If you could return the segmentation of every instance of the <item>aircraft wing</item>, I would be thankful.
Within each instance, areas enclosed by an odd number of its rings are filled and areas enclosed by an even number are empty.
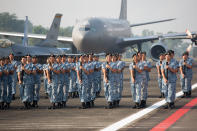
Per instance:
[[[11,36],[15,37],[19,37],[23,38],[24,37],[24,33],[16,33],[12,32],[14,33],[10,32],[0,32],[0,35],[3,36],[7,37]],[[28,38],[42,39],[46,39],[46,35],[38,34],[28,34]],[[71,37],[67,37],[59,36],[58,39],[58,41],[62,42],[66,42],[71,43],[73,42]]]
[[[120,46],[123,46],[124,47],[136,44],[140,44],[146,42],[150,42],[148,41],[152,42],[156,40],[163,39],[163,40],[168,39],[191,39],[188,35],[187,33],[169,33],[171,34],[160,35],[148,36],[144,37],[124,38],[120,41],[122,42],[119,42]],[[194,36],[192,35],[197,35],[197,32],[192,32],[191,35]]]

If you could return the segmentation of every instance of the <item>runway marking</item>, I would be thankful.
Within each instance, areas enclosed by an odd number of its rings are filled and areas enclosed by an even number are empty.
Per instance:
[[[150,130],[153,131],[164,131],[170,127],[171,126],[185,114],[193,107],[197,104],[197,98],[196,98],[192,100],[180,109],[174,113],[166,119],[157,125],[152,129]]]
[[[115,131],[120,129],[131,123],[144,116],[160,107],[164,105],[165,104],[166,104],[165,98],[164,100],[162,100],[154,104],[153,105],[146,108],[140,111],[125,118],[103,129],[100,130],[102,131]],[[183,94],[183,92],[181,91],[177,93],[176,94],[176,98],[182,96]],[[196,87],[197,89],[197,83],[193,85],[192,84],[192,89],[193,91]]]

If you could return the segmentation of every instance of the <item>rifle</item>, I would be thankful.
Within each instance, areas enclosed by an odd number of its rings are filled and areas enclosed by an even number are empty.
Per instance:
[[[168,81],[168,69],[166,69],[166,78]],[[166,65],[169,65],[168,61],[167,63],[166,61]]]
[[[184,65],[182,66],[183,72],[184,76],[186,72],[186,65]],[[184,64],[186,62],[184,59]]]
[[[82,82],[82,69],[80,69],[80,78]],[[82,66],[82,62],[80,62],[80,68]]]
[[[50,78],[51,81],[52,79],[52,72],[53,71],[49,70]],[[52,63],[50,61],[49,66],[52,67]]]
[[[25,72],[26,71],[22,70],[21,75],[21,82],[23,82],[23,77]],[[24,66],[23,62],[22,64],[22,68]]]
[[[106,72],[106,77],[108,81],[109,79],[109,69],[107,67]],[[109,63],[110,62],[107,62],[107,66]]]
[[[134,69],[134,75],[133,73],[134,77],[133,75],[135,81],[136,77],[136,69]],[[136,64],[134,61],[133,63],[134,67]]]
[[[160,79],[162,77],[161,68],[161,66],[160,66],[162,63],[162,61],[160,61],[159,69]]]

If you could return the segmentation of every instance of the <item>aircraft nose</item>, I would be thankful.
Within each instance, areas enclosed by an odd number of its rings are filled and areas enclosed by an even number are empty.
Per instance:
[[[87,34],[87,32],[85,32],[81,31],[79,27],[75,27],[73,30],[72,39],[73,39],[73,43],[78,50],[79,50],[83,47],[84,39]]]

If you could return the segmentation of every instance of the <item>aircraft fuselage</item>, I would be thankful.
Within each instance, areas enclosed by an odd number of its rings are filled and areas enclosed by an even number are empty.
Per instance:
[[[108,52],[112,52],[117,51],[119,52],[122,51],[120,50],[117,44],[122,41],[120,40],[123,38],[131,37],[131,31],[129,22],[126,20],[113,19],[101,18],[88,18],[76,24],[73,30],[72,38],[74,44],[77,49],[85,53],[89,53],[94,52],[92,53]]]

